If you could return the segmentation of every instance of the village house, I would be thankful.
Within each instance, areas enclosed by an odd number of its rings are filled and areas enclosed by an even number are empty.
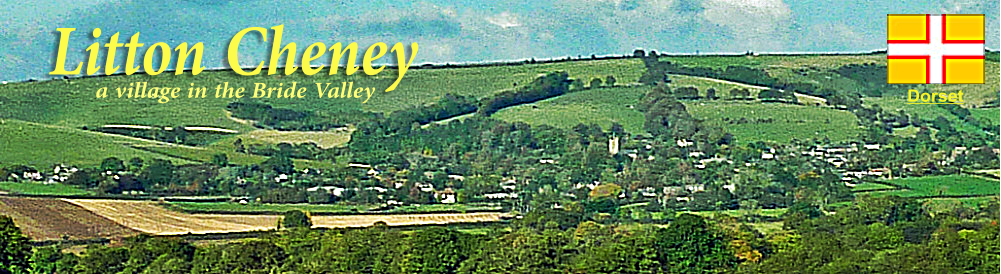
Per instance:
[[[447,188],[442,191],[438,192],[435,194],[435,198],[439,200],[441,204],[452,204],[457,202],[456,196],[456,192],[450,188]]]
[[[320,191],[328,193],[336,197],[342,197],[343,194],[346,189],[346,188],[335,186],[318,186],[314,187],[305,189],[309,192],[320,192]]]
[[[348,166],[350,168],[369,169],[373,168],[372,167],[372,166],[368,164],[358,163],[349,163]]]
[[[679,139],[681,140],[677,140],[677,146],[680,147],[686,147],[694,145],[694,142],[689,141],[685,139]]]
[[[705,191],[705,184],[688,184],[684,186],[685,190],[692,193]]]
[[[431,183],[418,183],[414,185],[422,192],[432,192],[435,190],[434,187]]]
[[[274,178],[276,182],[277,183],[281,184],[282,183],[288,182],[290,179],[290,177],[286,174],[280,174]]]
[[[499,183],[500,187],[504,190],[510,191],[514,191],[517,187],[517,182],[516,180],[512,178],[512,179],[505,180]]]
[[[641,197],[648,198],[653,198],[657,196],[656,189],[653,187],[648,187],[637,190]]]

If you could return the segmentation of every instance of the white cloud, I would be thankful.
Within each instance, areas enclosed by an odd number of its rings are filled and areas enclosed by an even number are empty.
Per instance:
[[[707,20],[716,24],[727,27],[734,33],[734,50],[771,51],[779,51],[784,49],[786,45],[785,32],[789,27],[791,15],[791,9],[780,0],[708,0],[703,3],[705,8],[704,15]]]
[[[487,19],[485,20],[492,24],[506,29],[509,28],[523,26],[519,21],[517,16],[511,13],[505,11],[499,14],[485,18]]]

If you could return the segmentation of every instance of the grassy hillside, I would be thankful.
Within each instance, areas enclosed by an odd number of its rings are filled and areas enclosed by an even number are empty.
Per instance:
[[[977,119],[983,121],[989,121],[993,125],[997,125],[1001,124],[1001,109],[997,108],[991,108],[989,109],[970,109],[972,115]]]
[[[580,91],[543,101],[506,108],[496,113],[492,117],[508,121],[521,121],[533,125],[545,124],[562,128],[570,128],[581,123],[587,124],[595,123],[606,129],[610,128],[613,123],[620,123],[626,131],[635,134],[644,134],[646,130],[643,129],[644,117],[642,113],[635,109],[640,99],[651,87],[637,86],[635,87],[616,87],[593,89]]]
[[[906,113],[918,117],[923,120],[933,120],[940,116],[949,120],[957,130],[971,132],[983,130],[961,120],[947,110],[936,105],[922,104],[908,104],[906,98],[900,97],[869,97],[862,99],[867,106],[879,105],[885,111],[898,111],[902,110]],[[997,125],[1001,119],[1001,109],[997,108],[989,108],[987,109],[970,109],[971,115],[979,120],[986,121],[990,121],[992,125]]]
[[[880,65],[886,65],[886,58],[884,54],[870,54],[866,55],[761,55],[757,56],[749,55],[717,56],[681,56],[661,57],[660,60],[665,60],[688,66],[723,68],[730,66],[744,66],[764,69],[772,76],[790,82],[800,82],[813,83],[822,87],[831,88],[835,90],[850,91],[861,89],[863,84],[830,71],[847,64],[857,64],[872,63]],[[1001,80],[1001,64],[994,60],[985,60],[985,84],[941,85],[917,85],[917,89],[925,89],[935,92],[947,92],[964,91],[967,106],[981,105],[985,102],[998,99]],[[884,94],[891,96],[906,96],[907,88],[903,87],[897,89],[883,90]]]
[[[273,86],[295,82],[307,89],[305,99],[254,99],[281,108],[329,111],[360,109],[385,113],[435,101],[446,93],[484,98],[529,82],[541,73],[564,70],[573,78],[587,82],[594,78],[616,77],[617,86],[580,91],[543,101],[504,109],[493,116],[500,119],[569,128],[581,123],[596,123],[606,129],[617,122],[634,134],[643,134],[643,114],[635,109],[639,99],[650,89],[633,85],[645,70],[640,58],[607,60],[584,60],[558,63],[439,69],[411,69],[394,92],[382,92],[396,77],[396,71],[388,70],[375,77],[357,73],[353,76],[337,75],[283,75],[248,77],[235,75],[232,71],[206,71],[199,75],[123,75],[0,85],[0,116],[7,124],[0,124],[0,137],[8,144],[0,148],[0,161],[44,165],[60,162],[75,164],[94,164],[106,157],[168,158],[177,163],[209,160],[214,153],[226,153],[232,162],[242,164],[264,161],[262,157],[236,153],[231,150],[232,141],[241,137],[246,143],[315,142],[324,147],[341,146],[349,140],[350,131],[316,133],[263,131],[252,126],[249,122],[231,118],[225,111],[225,105],[237,99],[214,98],[215,86],[227,81],[231,87],[250,88],[244,95],[251,96],[255,82]],[[741,142],[762,140],[784,142],[791,139],[828,138],[838,141],[851,139],[859,133],[856,118],[847,112],[823,108],[753,102],[686,101],[690,113],[710,124],[727,128]],[[731,65],[741,65],[766,69],[773,76],[792,81],[810,82],[849,91],[856,83],[829,71],[846,64],[869,63],[886,64],[884,55],[790,56],[763,55],[759,56],[675,56],[661,58],[685,65],[722,68]],[[107,124],[170,126],[212,126],[240,131],[204,148],[166,145],[160,143],[83,131],[77,128]],[[180,97],[161,104],[156,99],[94,98],[95,90],[108,86],[110,96],[117,97],[116,89],[134,82],[147,82],[150,87],[181,87]],[[353,81],[355,87],[374,87],[377,91],[367,103],[361,104],[362,99],[316,99],[315,82],[329,82],[338,86],[341,81]],[[963,88],[969,101],[978,103],[998,96],[998,67],[996,61],[988,61],[987,85],[928,85],[931,90]],[[902,109],[926,119],[943,116],[957,122],[946,110],[929,105],[906,105],[903,97],[887,96],[882,98],[866,98],[866,104],[880,104],[885,109]],[[730,89],[749,87],[742,84],[708,78],[672,75],[672,87],[695,86],[704,95],[707,88],[716,88],[718,96],[727,97]],[[999,109],[970,109],[978,119],[999,123]],[[208,98],[188,99],[186,88],[192,85],[209,87]],[[771,120],[767,123],[734,123],[741,118]],[[300,161],[304,166],[328,166],[332,164]],[[963,123],[957,123],[959,130],[978,130]],[[752,96],[759,90],[751,88]]]
[[[146,140],[61,127],[33,123],[3,118],[0,127],[0,162],[26,164],[41,168],[46,168],[53,164],[62,163],[77,165],[95,165],[105,158],[110,157],[117,157],[121,159],[129,159],[135,157],[146,159],[159,158],[170,160],[176,164],[184,164],[192,162],[183,159],[171,157],[130,147],[136,145],[159,146],[165,144]]]
[[[105,158],[114,157],[125,160],[137,157],[147,160],[155,158],[166,159],[178,165],[200,162],[209,162],[214,154],[226,153],[232,164],[251,164],[264,162],[266,157],[237,153],[227,148],[219,147],[205,148],[177,145],[123,136],[9,119],[0,119],[0,163],[9,164],[24,164],[40,168],[47,168],[52,165],[61,163],[70,165],[95,166]],[[331,163],[301,160],[295,160],[296,167],[332,167]]]
[[[874,54],[870,55],[760,55],[756,56],[752,55],[705,56],[673,56],[660,58],[660,60],[666,60],[688,66],[697,66],[719,68],[734,65],[753,67],[780,68],[793,68],[816,67],[820,68],[833,69],[845,64],[880,63],[885,64],[885,55],[879,55]]]
[[[81,189],[74,186],[62,184],[46,184],[30,182],[0,182],[0,191],[16,194],[43,195],[87,195],[92,193],[86,190]]]
[[[852,139],[862,132],[858,125],[858,120],[854,115],[848,112],[828,108],[772,103],[710,101],[695,101],[686,103],[689,112],[694,116],[701,119],[706,123],[724,128],[736,137],[737,143],[760,141],[787,142],[795,138],[801,140],[814,138],[819,139],[828,138],[833,141],[846,141]],[[772,122],[762,123],[755,123],[754,120],[767,120]],[[734,122],[744,118],[748,123]]]
[[[539,74],[559,70],[567,71],[574,78],[587,79],[614,75],[620,83],[636,82],[644,69],[639,59],[618,59],[509,66],[438,69],[410,69],[395,91],[383,92],[396,78],[396,72],[388,69],[377,76],[369,76],[359,72],[351,76],[340,74],[331,76],[323,75],[306,76],[301,74],[248,77],[235,75],[232,71],[207,71],[195,76],[188,74],[178,76],[165,74],[154,76],[136,74],[131,76],[119,75],[114,76],[0,85],[0,117],[73,127],[88,125],[123,124],[158,125],[162,126],[189,125],[211,126],[248,131],[251,127],[226,117],[224,106],[235,99],[214,98],[216,86],[227,81],[230,87],[244,87],[248,89],[244,94],[248,98],[252,95],[255,82],[277,87],[281,82],[286,87],[297,81],[297,87],[307,87],[304,99],[259,99],[274,106],[302,110],[319,110],[334,111],[346,109],[361,109],[380,112],[389,112],[410,106],[432,102],[439,96],[449,93],[468,96],[483,97],[514,87],[514,83],[528,83]],[[147,82],[149,87],[181,87],[180,97],[161,104],[155,99],[139,99],[117,98],[116,88],[125,87],[134,82]],[[354,87],[375,87],[376,92],[366,104],[361,103],[364,99],[347,99],[339,98],[317,99],[316,83],[332,82],[331,86],[340,86],[341,81],[354,81]],[[187,98],[187,89],[192,83],[196,86],[210,87],[206,98]],[[96,91],[102,87],[109,87],[109,99],[95,99]]]
[[[804,139],[829,137],[832,141],[841,141],[850,140],[862,132],[858,127],[857,118],[849,112],[825,108],[794,105],[752,102],[704,101],[685,101],[686,106],[691,114],[707,123],[725,128],[736,137],[738,142],[764,141],[787,142],[793,138]],[[613,122],[621,123],[628,132],[643,134],[644,115],[635,108],[641,98],[650,88],[639,86],[595,89],[577,92],[551,99],[504,109],[492,116],[507,121],[520,121],[535,125],[544,124],[565,128],[570,128],[580,123],[596,123],[604,128],[610,127]],[[771,119],[771,123],[756,123],[734,124],[729,123],[743,118],[750,119]]]

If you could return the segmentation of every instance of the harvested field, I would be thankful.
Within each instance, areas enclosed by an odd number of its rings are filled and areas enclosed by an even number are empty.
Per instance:
[[[311,142],[324,149],[341,146],[349,141],[352,130],[348,128],[340,128],[329,131],[288,131],[268,130],[260,129],[252,131],[239,137],[243,138],[247,141],[258,141],[275,144],[283,142],[293,144],[299,144]],[[225,144],[230,144],[233,142],[229,142]]]
[[[220,233],[264,230],[275,229],[281,216],[269,215],[204,214],[189,214],[171,211],[160,206],[155,202],[111,200],[66,200],[72,203],[126,226],[147,233],[161,235]],[[335,216],[314,216],[312,220],[315,227],[335,228],[340,227],[358,227],[369,226],[381,220],[389,225],[412,225],[494,221],[499,220],[504,213],[474,213],[456,214],[418,214],[396,215],[357,215]]]
[[[0,214],[11,216],[16,224],[30,239],[38,241],[51,240],[59,240],[66,236],[72,240],[94,238],[115,238],[136,235],[140,231],[133,230],[78,206],[61,200],[51,199],[0,197]]]

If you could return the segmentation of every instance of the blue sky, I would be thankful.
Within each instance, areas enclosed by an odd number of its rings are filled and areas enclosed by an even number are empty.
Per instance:
[[[114,32],[120,32],[120,42],[139,31],[142,43],[165,42],[170,45],[203,42],[206,48],[203,64],[211,68],[223,67],[224,50],[233,34],[247,27],[266,27],[284,24],[284,41],[300,44],[299,50],[312,43],[357,42],[364,47],[374,42],[405,43],[417,42],[421,46],[414,63],[438,63],[617,54],[627,54],[638,48],[674,53],[779,52],[859,52],[885,48],[885,14],[891,13],[986,13],[986,47],[999,49],[998,1],[949,0],[929,1],[759,0],[624,0],[488,1],[459,0],[451,1],[309,1],[305,2],[189,0],[185,1],[116,1],[94,0],[18,1],[1,0],[0,14],[0,80],[49,79],[48,72],[52,70],[57,42],[56,28],[76,28],[70,43],[70,64],[75,64],[85,57],[82,49],[94,42],[105,43]],[[266,60],[267,44],[244,40],[239,58],[248,64]],[[87,36],[94,27],[102,28],[103,35],[96,40]],[[118,62],[124,61],[124,52],[119,50]]]

